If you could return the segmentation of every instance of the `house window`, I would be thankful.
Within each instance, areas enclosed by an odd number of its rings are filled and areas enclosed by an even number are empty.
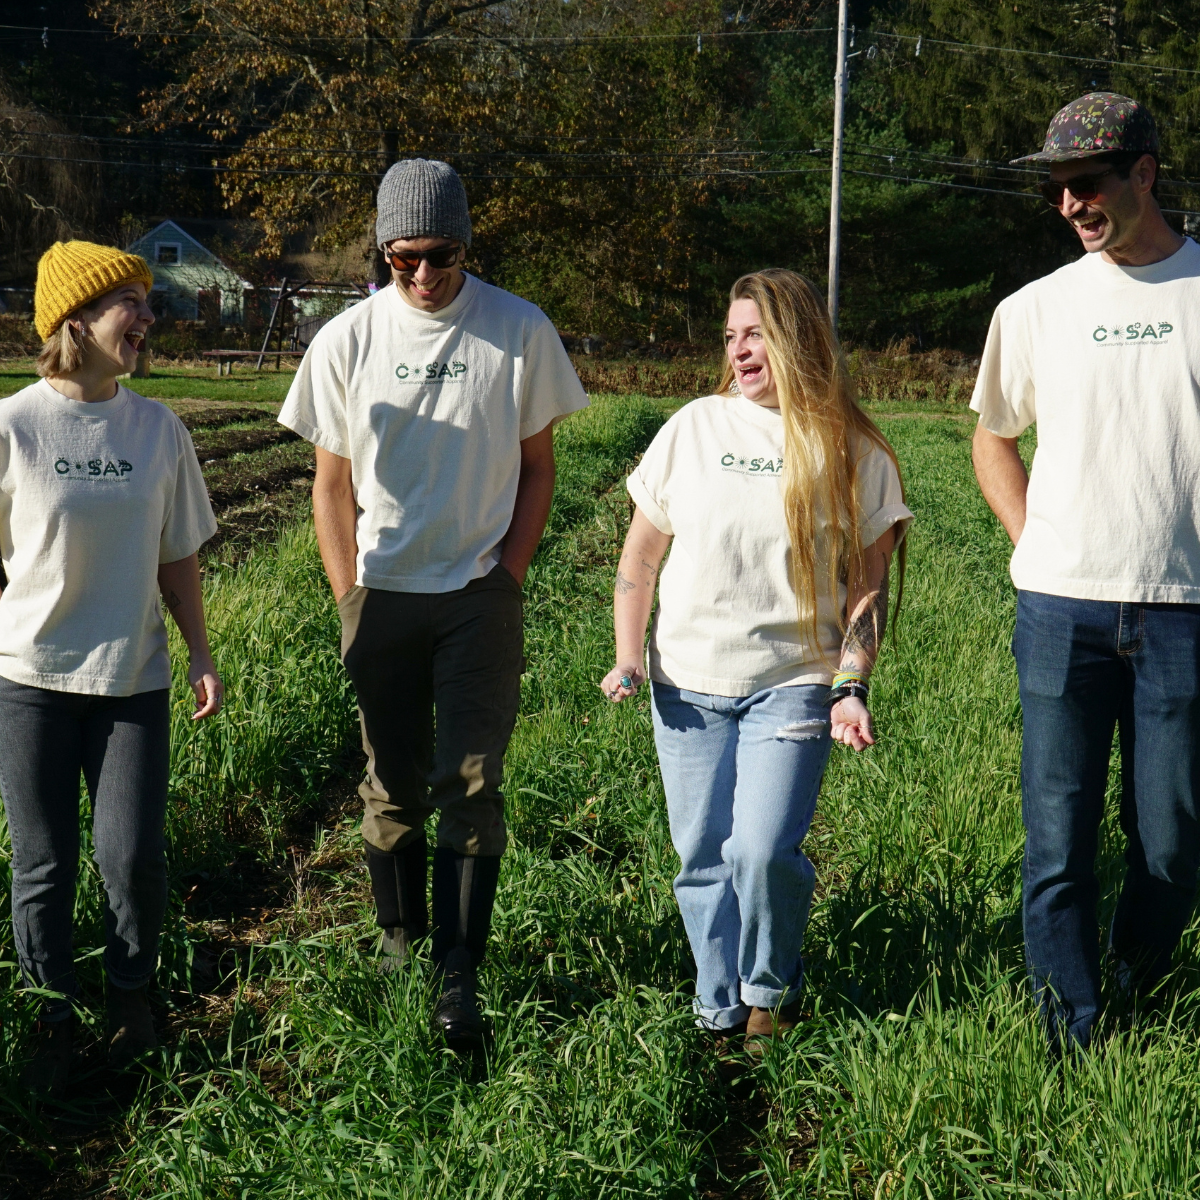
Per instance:
[[[181,247],[180,243],[156,243],[156,262],[165,265],[177,265],[180,261]]]

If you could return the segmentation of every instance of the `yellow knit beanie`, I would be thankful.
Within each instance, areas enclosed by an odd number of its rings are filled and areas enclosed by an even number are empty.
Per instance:
[[[150,269],[144,258],[109,246],[76,240],[55,243],[43,254],[38,265],[35,295],[35,325],[43,341],[47,340],[67,316],[124,283],[141,281],[149,292],[154,282]]]

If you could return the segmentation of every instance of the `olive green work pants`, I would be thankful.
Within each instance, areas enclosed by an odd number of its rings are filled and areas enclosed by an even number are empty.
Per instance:
[[[522,592],[514,577],[499,564],[487,575],[449,593],[394,592],[356,585],[337,602],[342,624],[341,658],[357,693],[363,747],[368,757],[367,776],[358,789],[366,805],[362,830],[366,842],[384,852],[397,851],[420,836],[429,817],[438,813],[437,844],[468,856],[499,856],[505,851],[507,835],[500,788],[504,754],[517,717],[523,661]]]

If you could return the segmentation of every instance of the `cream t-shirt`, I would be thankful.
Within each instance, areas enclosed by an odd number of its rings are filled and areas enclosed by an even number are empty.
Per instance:
[[[1074,598],[1134,602],[1198,603],[1200,592],[1200,246],[1189,239],[1172,257],[1146,267],[1119,267],[1092,253],[1019,290],[999,305],[992,320],[971,405],[985,428],[1002,437],[1015,437],[1036,421],[1037,445],[1028,489],[1026,523],[1011,560],[1010,573],[1016,588]]]
[[[659,603],[648,647],[651,679],[700,693],[741,697],[772,687],[831,682],[842,642],[837,618],[847,599],[844,586],[818,604],[819,649],[815,653],[801,633],[791,572],[791,552],[783,505],[784,434],[780,413],[742,398],[713,395],[690,402],[664,424],[626,484],[631,498],[655,527],[674,538],[659,583]],[[865,518],[860,537],[869,546],[895,524],[900,538],[914,516],[905,505],[896,468],[885,451],[871,445],[858,463],[858,495]],[[818,549],[828,520],[818,512],[816,522]]]
[[[157,584],[158,565],[190,557],[217,529],[190,434],[170,409],[120,386],[114,399],[90,404],[69,400],[43,379],[0,402],[0,555],[8,581],[0,598],[0,675],[19,683],[57,691],[116,696],[167,688],[171,681],[167,636]]]
[[[520,442],[589,403],[553,324],[535,305],[466,274],[459,295],[445,308],[430,314],[406,304],[391,285],[332,320],[317,334],[301,364],[278,421],[329,452],[350,459],[357,506],[357,582],[365,587],[424,593],[449,593],[486,574],[496,563],[512,517],[520,469]]]

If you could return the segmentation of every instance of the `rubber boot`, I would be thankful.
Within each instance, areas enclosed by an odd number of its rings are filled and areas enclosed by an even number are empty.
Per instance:
[[[108,1057],[110,1066],[115,1069],[123,1069],[131,1065],[141,1056],[158,1046],[148,999],[149,983],[135,989],[119,988],[109,982],[107,989],[107,1008],[109,1044]]]
[[[32,1041],[32,1051],[21,1073],[21,1083],[37,1096],[54,1099],[62,1096],[69,1078],[73,1052],[73,1015],[54,1022],[38,1021]]]
[[[482,1048],[485,1029],[477,998],[477,970],[484,957],[499,874],[500,856],[464,856],[446,846],[435,849],[433,875],[433,961],[442,976],[442,989],[434,1011],[434,1024],[452,1050],[469,1051]]]
[[[390,972],[400,968],[411,945],[428,935],[428,913],[426,897],[427,857],[427,841],[423,831],[419,837],[399,850],[388,854],[366,843],[366,856],[376,908],[377,922],[383,931],[381,971]]]

